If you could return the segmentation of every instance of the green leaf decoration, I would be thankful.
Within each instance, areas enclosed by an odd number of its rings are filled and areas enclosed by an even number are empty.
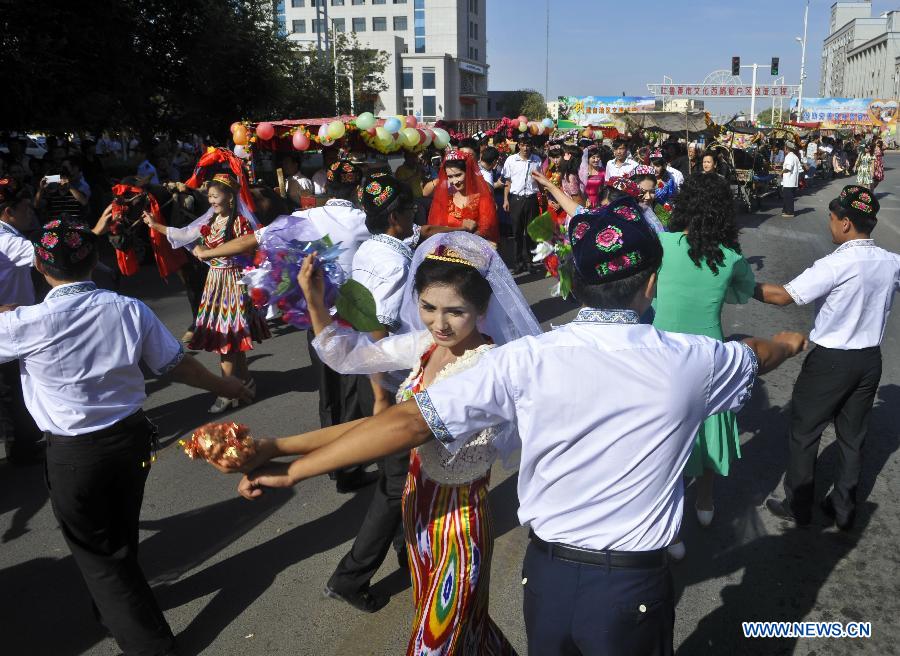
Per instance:
[[[291,289],[292,282],[291,277],[286,270],[282,275],[282,279],[276,288],[274,294],[280,296],[285,294]]]
[[[541,242],[550,241],[553,237],[555,233],[556,225],[552,217],[549,212],[544,212],[531,221],[527,227],[527,234],[536,242]]]
[[[350,279],[341,286],[335,305],[340,317],[347,321],[357,330],[363,332],[369,332],[384,329],[377,317],[375,300],[368,288],[358,282]]]

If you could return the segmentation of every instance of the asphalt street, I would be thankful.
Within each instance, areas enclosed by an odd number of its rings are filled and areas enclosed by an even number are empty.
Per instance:
[[[818,514],[810,528],[789,528],[761,508],[768,494],[780,488],[787,457],[786,431],[791,391],[802,361],[799,357],[758,381],[750,404],[739,414],[744,455],[728,478],[717,481],[715,522],[702,530],[693,513],[694,493],[688,489],[682,533],[687,547],[687,559],[674,566],[677,599],[676,644],[681,655],[897,654],[900,642],[900,557],[900,466],[896,452],[900,438],[900,312],[893,313],[883,345],[884,371],[866,446],[859,523],[851,534],[840,534]],[[236,495],[237,480],[186,458],[176,442],[194,427],[209,420],[210,394],[149,377],[146,411],[161,428],[164,446],[147,482],[141,525],[142,564],[185,654],[234,655],[403,654],[413,609],[408,579],[390,555],[374,580],[375,591],[392,597],[387,607],[372,616],[322,598],[322,586],[351,543],[366,508],[370,491],[342,496],[325,476],[304,482],[291,491],[267,493],[261,501],[247,502]],[[7,655],[114,655],[119,650],[94,622],[88,596],[51,513],[40,467],[16,468],[0,462],[0,653]],[[317,428],[317,396],[304,333],[283,327],[250,354],[251,369],[258,384],[258,401],[226,416],[249,425],[258,436],[282,436]],[[821,183],[798,198],[796,219],[782,219],[777,199],[770,199],[758,214],[740,216],[743,250],[761,281],[784,283],[832,249],[827,226],[827,204],[844,182]],[[521,561],[528,536],[516,519],[515,474],[495,467],[491,496],[497,534],[491,581],[491,614],[522,655],[526,651],[522,616]],[[740,622],[748,620],[871,621],[872,639],[743,639]],[[769,336],[782,329],[809,330],[812,308],[778,308],[753,302],[726,308],[723,325],[727,336]],[[177,281],[165,284],[148,268],[124,282],[122,292],[145,300],[178,337],[189,323],[189,306]],[[900,253],[900,153],[886,155],[887,178],[878,189],[882,205],[875,238],[882,246]],[[570,303],[549,297],[550,281],[536,275],[521,277],[521,287],[545,328],[568,321],[576,310]],[[837,456],[832,428],[827,429],[819,465],[818,496],[827,492]],[[217,357],[202,352],[198,357],[209,367],[217,367]]]

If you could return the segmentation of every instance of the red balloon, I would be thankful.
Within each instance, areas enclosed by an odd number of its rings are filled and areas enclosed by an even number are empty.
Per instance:
[[[376,134],[376,128],[374,127],[372,128],[370,128],[367,130],[366,131],[369,135],[374,137]]]
[[[271,123],[267,122],[262,122],[257,125],[256,129],[256,133],[259,138],[263,140],[269,140],[274,136],[275,132],[275,128]]]
[[[297,150],[304,151],[308,148],[310,144],[310,140],[303,131],[298,131],[293,134],[292,143],[293,147]]]
[[[407,115],[406,118],[406,127],[415,128],[416,128],[417,124],[417,120],[415,116],[411,115]]]
[[[528,119],[525,115],[521,115],[518,117],[518,121],[521,123],[526,123],[527,125]]]

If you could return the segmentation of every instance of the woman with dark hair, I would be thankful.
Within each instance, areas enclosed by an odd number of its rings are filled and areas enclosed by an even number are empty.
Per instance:
[[[884,165],[883,161],[884,145],[883,141],[879,139],[874,142],[873,156],[874,158],[873,169],[873,177],[871,189],[874,192],[879,183],[884,179]]]
[[[660,149],[656,149],[650,153],[650,161],[655,173],[656,181],[656,200],[661,203],[665,203],[672,200],[677,193],[679,185],[672,173],[668,168],[665,157]]]
[[[875,143],[870,143],[861,153],[857,159],[854,170],[857,176],[857,184],[861,186],[865,187],[871,191],[874,187],[874,172],[876,159],[875,154]]]
[[[465,221],[469,220],[477,222],[477,234],[496,244],[499,240],[499,227],[492,190],[479,172],[478,165],[473,157],[467,152],[451,149],[447,153],[441,166],[428,219],[429,225],[462,229]]]
[[[244,288],[240,285],[241,267],[233,256],[209,260],[210,269],[205,282],[196,319],[194,334],[188,346],[192,349],[219,353],[222,376],[235,376],[243,380],[250,389],[255,390],[255,382],[249,375],[245,351],[251,350],[253,341],[260,342],[271,336],[263,317],[253,305]],[[230,174],[218,173],[209,181],[207,194],[211,210],[208,221],[199,227],[202,244],[205,248],[213,248],[233,239],[254,233],[254,224],[238,210],[239,184]],[[216,414],[239,405],[238,399],[218,397],[209,409],[210,413]],[[169,228],[156,222],[149,213],[144,213],[144,221],[152,229],[166,235]]]
[[[599,207],[601,203],[601,194],[605,181],[606,161],[604,155],[603,147],[594,145],[587,148],[583,153],[579,171],[579,176],[582,188],[586,197],[586,207],[591,208]]]
[[[581,149],[575,146],[564,146],[564,156],[559,165],[559,185],[564,192],[580,204],[584,204],[583,195],[583,189],[581,183],[579,174],[581,165],[582,154]]]
[[[312,343],[322,360],[341,373],[372,374],[399,369],[411,371],[397,391],[397,402],[407,401],[434,383],[479,365],[479,360],[495,347],[527,335],[540,335],[540,327],[499,255],[485,239],[460,232],[438,235],[418,246],[403,294],[402,315],[412,331],[373,342],[370,336],[334,323],[323,301],[323,280],[309,258],[304,264],[298,278],[308,303],[316,340]],[[434,654],[459,655],[516,653],[488,614],[490,568],[494,536],[487,491],[491,466],[499,458],[506,460],[520,447],[516,426],[505,425],[476,433],[453,455],[436,441],[410,451],[409,470],[403,495],[403,521],[415,602],[415,615],[406,655]],[[305,455],[333,440],[348,429],[346,424],[313,434],[259,442],[259,455],[248,465],[258,467],[277,455]],[[291,475],[288,462],[257,469],[257,495],[270,476]]]
[[[671,218],[670,232],[658,234],[664,253],[658,276],[654,326],[661,330],[706,336],[723,341],[721,311],[723,303],[745,303],[754,295],[755,279],[752,270],[742,255],[734,218],[734,203],[729,184],[719,175],[689,176],[682,187]],[[740,457],[739,433],[735,416],[731,411],[710,416],[702,425],[697,435],[695,445],[683,475],[695,477],[697,484],[695,507],[699,522],[705,527],[713,521],[713,484],[715,475],[728,476],[731,462]],[[684,545],[679,541],[670,547],[671,555],[678,560],[684,556]]]

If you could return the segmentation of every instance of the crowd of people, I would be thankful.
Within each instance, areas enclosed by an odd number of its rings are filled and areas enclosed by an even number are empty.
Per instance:
[[[820,506],[842,531],[853,529],[864,436],[881,375],[880,347],[894,295],[900,288],[900,257],[876,246],[878,142],[833,171],[873,171],[844,188],[829,206],[829,236],[838,248],[789,282],[758,282],[742,251],[731,186],[715,153],[700,144],[633,136],[587,141],[575,134],[549,141],[520,134],[490,140],[460,139],[443,153],[407,153],[395,171],[386,161],[371,166],[336,148],[325,149],[321,168],[307,176],[296,153],[278,156],[282,183],[259,182],[247,162],[226,148],[211,149],[167,187],[153,146],[134,145],[136,154],[154,154],[104,192],[112,201],[90,212],[90,198],[100,195],[83,177],[87,160],[62,154],[59,180],[46,168],[39,179],[0,178],[0,351],[15,461],[40,458],[39,438],[46,437],[46,472],[52,508],[93,599],[98,617],[127,654],[173,654],[178,646],[138,564],[138,519],[156,434],[140,407],[146,399],[141,361],[153,372],[213,392],[212,415],[252,402],[256,391],[245,353],[270,336],[269,323],[291,308],[260,303],[240,280],[273,240],[315,233],[341,245],[340,274],[367,288],[374,300],[377,328],[361,333],[337,318],[317,253],[306,258],[297,276],[310,326],[306,341],[318,385],[320,430],[284,438],[257,440],[245,459],[216,454],[209,461],[222,471],[241,474],[238,492],[249,499],[322,473],[332,475],[340,492],[375,484],[371,502],[352,546],[324,585],[324,595],[371,614],[387,602],[371,592],[370,582],[392,548],[412,581],[414,609],[407,654],[512,654],[515,650],[489,614],[489,583],[494,535],[487,493],[493,462],[518,463],[519,518],[530,530],[523,575],[526,640],[531,654],[671,654],[676,613],[669,565],[688,556],[680,534],[685,478],[696,481],[696,520],[704,527],[715,521],[715,479],[730,474],[741,456],[738,412],[751,396],[755,379],[811,346],[793,394],[784,495],[766,503],[773,515],[802,526],[812,520],[818,442],[827,423],[834,419],[841,454],[835,484]],[[178,273],[184,282],[193,321],[179,341],[142,302],[104,288],[95,270],[109,243],[118,276],[135,273],[138,243],[163,277]],[[722,305],[755,301],[775,305],[816,303],[811,335],[789,332],[724,342]],[[543,333],[515,277],[532,269],[557,275],[566,266],[579,312],[571,324]],[[528,225],[547,212],[570,255],[552,262],[532,240]],[[820,147],[802,164],[791,141],[778,161],[788,204],[802,169],[818,166]],[[219,354],[221,376],[204,369],[185,349]]]

